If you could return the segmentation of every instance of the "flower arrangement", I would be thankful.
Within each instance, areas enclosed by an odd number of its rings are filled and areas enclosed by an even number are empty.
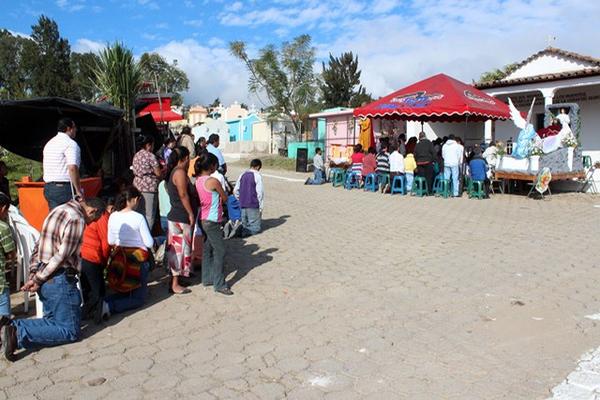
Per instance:
[[[496,144],[496,155],[499,157],[501,157],[507,154],[506,149],[506,147],[504,143],[500,141],[499,140]]]
[[[562,144],[567,147],[572,147],[574,148],[578,146],[579,144],[577,140],[574,136],[570,135],[563,139]]]
[[[530,156],[542,156],[544,153],[542,149],[543,148],[537,147],[539,146],[534,146],[531,151],[530,154]]]

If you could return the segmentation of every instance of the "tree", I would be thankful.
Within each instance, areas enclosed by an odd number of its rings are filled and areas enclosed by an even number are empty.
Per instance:
[[[94,82],[95,78],[95,73],[94,71],[100,60],[100,58],[95,54],[90,52],[86,53],[76,53],[74,51],[71,55],[70,65],[73,76],[72,89],[73,98],[80,101],[91,102],[97,97],[98,93],[97,88]]]
[[[496,69],[486,72],[481,75],[479,81],[476,83],[488,83],[503,79],[516,70],[517,64],[513,64],[506,65],[501,69]]]
[[[125,117],[133,127],[135,123],[135,113],[134,109],[136,96],[140,93],[143,82],[141,67],[134,59],[132,51],[119,42],[115,43],[107,47],[100,53],[98,63],[94,69],[96,89],[103,95],[115,106],[125,111]]]
[[[218,97],[207,107],[211,108],[215,108],[219,107],[220,103],[221,105],[220,98]]]
[[[230,50],[233,55],[244,63],[250,74],[249,83],[249,90],[258,96],[265,94],[270,104],[270,110],[272,115],[284,114],[292,120],[295,133],[299,133],[301,129],[301,122],[315,106],[315,94],[317,90],[317,84],[313,69],[315,58],[315,50],[311,45],[311,37],[307,35],[301,35],[289,42],[284,42],[279,49],[272,45],[268,45],[259,51],[258,58],[251,59],[246,50],[246,44],[242,41],[235,41],[230,43]]]
[[[184,71],[178,68],[176,59],[171,65],[160,55],[156,53],[144,53],[140,59],[140,63],[143,79],[153,84],[148,86],[164,93],[172,93],[172,104],[177,105],[182,105],[183,101],[182,93],[189,89],[189,80]],[[157,83],[159,89],[155,87]]]
[[[14,35],[8,31],[3,29],[0,32],[0,99],[19,99],[27,97],[31,90],[30,80],[32,63],[31,59],[34,53],[34,44],[30,39]]]
[[[72,75],[70,67],[70,46],[67,40],[60,37],[59,31],[56,22],[43,15],[39,19],[37,24],[32,27],[32,32],[31,37],[35,46],[35,54],[33,55],[31,77],[32,94],[35,96],[52,96],[71,97],[72,91]]]
[[[334,107],[338,106],[353,107],[359,107],[362,103],[372,101],[371,95],[366,93],[366,89],[360,84],[360,80],[361,72],[358,68],[358,56],[355,57],[352,52],[347,52],[338,57],[333,57],[330,53],[328,64],[322,63],[322,81],[320,86],[322,94],[322,101],[326,107]]]

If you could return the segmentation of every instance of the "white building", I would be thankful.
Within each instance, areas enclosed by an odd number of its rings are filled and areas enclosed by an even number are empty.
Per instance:
[[[548,47],[517,64],[516,69],[504,79],[476,86],[483,91],[506,102],[509,96],[519,109],[526,112],[533,98],[536,98],[532,121],[536,130],[543,127],[545,106],[560,103],[577,103],[580,107],[581,130],[580,139],[584,155],[590,155],[594,161],[600,161],[600,59],[562,50],[556,48]],[[485,127],[485,136],[487,140],[495,139],[505,141],[511,138],[515,139],[519,132],[511,121],[498,121],[493,123],[489,120]]]

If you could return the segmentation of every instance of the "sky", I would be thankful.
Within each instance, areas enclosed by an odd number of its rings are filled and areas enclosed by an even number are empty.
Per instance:
[[[187,104],[207,104],[219,97],[225,105],[235,101],[261,106],[260,100],[248,93],[246,68],[229,54],[228,42],[241,39],[247,43],[251,55],[267,44],[278,45],[301,34],[311,34],[317,53],[316,73],[321,71],[320,62],[327,59],[328,55],[351,51],[358,56],[364,85],[376,98],[437,73],[443,72],[466,82],[476,79],[485,71],[522,60],[549,45],[600,58],[600,30],[596,27],[600,19],[600,1],[592,0],[372,0],[180,0],[0,0],[0,26],[18,34],[28,34],[42,13],[57,22],[62,36],[68,39],[74,51],[97,51],[110,42],[123,41],[138,56],[147,51],[157,52],[170,61],[176,60],[190,78],[190,90],[184,97]]]

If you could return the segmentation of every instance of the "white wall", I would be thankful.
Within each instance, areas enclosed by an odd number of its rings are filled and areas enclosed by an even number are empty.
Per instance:
[[[564,58],[557,55],[552,55],[546,54],[535,59],[513,72],[505,78],[507,80],[541,75],[546,74],[581,70],[586,68],[595,67],[590,63],[585,63],[571,59]]]

